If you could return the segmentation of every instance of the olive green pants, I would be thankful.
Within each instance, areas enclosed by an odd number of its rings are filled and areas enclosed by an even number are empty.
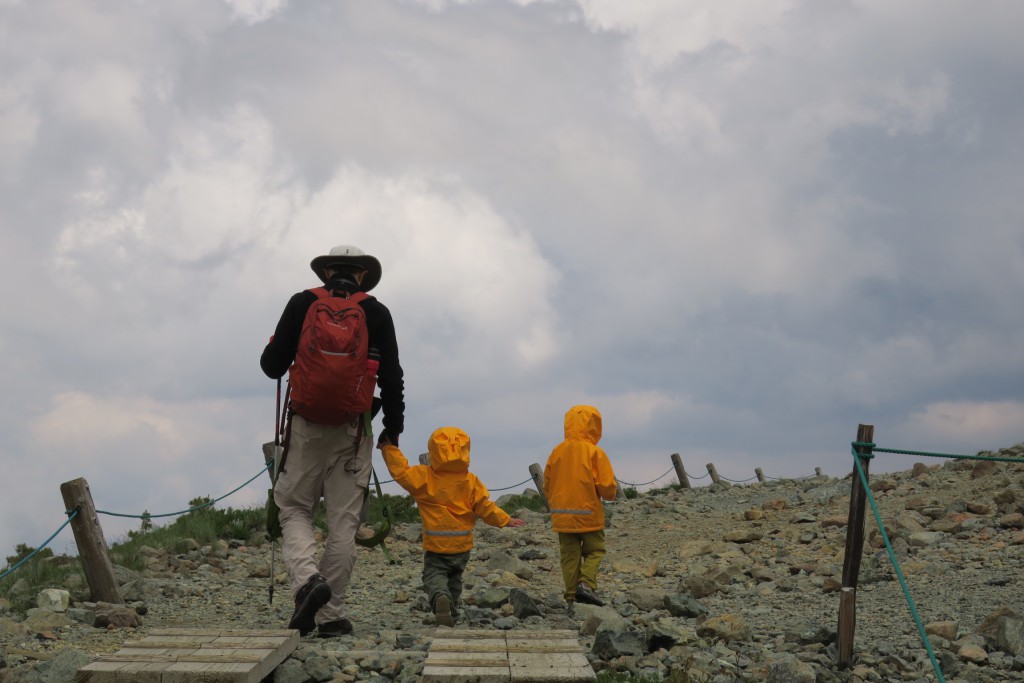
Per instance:
[[[443,554],[425,550],[422,578],[425,591],[428,597],[431,610],[433,610],[437,597],[444,594],[449,597],[452,607],[453,617],[459,605],[463,587],[463,573],[471,556],[469,551],[453,554]]]
[[[568,601],[575,600],[576,586],[582,581],[595,591],[597,587],[597,574],[600,563],[606,552],[604,529],[582,533],[558,533],[561,558],[561,565],[565,589],[564,598]]]

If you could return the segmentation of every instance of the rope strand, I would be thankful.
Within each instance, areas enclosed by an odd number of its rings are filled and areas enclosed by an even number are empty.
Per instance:
[[[68,519],[40,545],[27,555],[0,575],[0,580],[2,580],[22,566],[49,544],[79,513],[79,508],[66,512]]]

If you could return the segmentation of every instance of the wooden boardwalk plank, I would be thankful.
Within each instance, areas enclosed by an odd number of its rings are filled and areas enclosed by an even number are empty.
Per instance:
[[[546,681],[577,681],[596,680],[596,675],[582,651],[571,653],[547,654],[541,657],[531,654],[509,654],[511,681],[517,683],[522,683]]]
[[[450,630],[436,631],[425,661],[421,680],[425,683],[492,683],[513,681],[517,683],[540,683],[544,681],[592,681],[597,678],[578,640],[576,632],[568,630],[540,631]]]
[[[78,670],[75,679],[76,683],[231,683],[258,683],[275,669],[298,646],[299,636],[297,631],[276,629],[268,630],[155,629],[142,640],[126,642],[118,652],[104,656]]]

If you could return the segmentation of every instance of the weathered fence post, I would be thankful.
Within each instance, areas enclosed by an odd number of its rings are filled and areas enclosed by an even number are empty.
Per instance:
[[[529,472],[533,480],[539,494],[544,504],[545,509],[550,510],[544,491],[544,481],[543,470],[539,464],[534,463],[529,466]]]
[[[107,546],[87,482],[82,478],[62,483],[60,488],[66,511],[78,510],[70,523],[91,595],[91,600],[123,605],[123,599],[114,573]]]
[[[621,482],[616,479],[616,501],[626,500],[626,496]]]
[[[759,482],[765,482],[765,476],[763,472],[762,468],[758,467],[755,470],[755,474]]]
[[[690,483],[679,454],[675,453],[671,455],[671,460],[681,487],[684,489],[691,489],[691,485]]]
[[[707,463],[706,466],[707,470],[711,477],[712,483],[719,483],[720,479],[719,475],[713,463]]]
[[[429,465],[429,453],[422,453],[418,456],[419,460],[419,464],[424,465]]]
[[[848,668],[852,662],[856,619],[856,593],[860,564],[863,553],[866,491],[855,464],[853,474],[840,599],[837,635],[838,665],[841,669]],[[872,448],[868,446],[856,446],[856,457],[867,479]],[[859,443],[873,443],[873,425],[859,424],[856,440]]]

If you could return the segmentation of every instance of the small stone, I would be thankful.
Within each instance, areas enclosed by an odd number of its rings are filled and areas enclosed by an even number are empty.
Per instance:
[[[924,629],[926,634],[938,636],[947,640],[952,641],[956,640],[958,633],[958,622],[946,620],[948,621],[941,621],[925,624]]]
[[[971,644],[967,644],[960,647],[956,654],[962,661],[971,662],[976,664],[985,663],[988,659],[988,654],[982,647]]]
[[[70,600],[70,594],[67,590],[55,589],[44,589],[37,595],[37,607],[44,609],[49,609],[56,612],[66,612],[69,606]]]
[[[737,641],[748,641],[752,635],[751,629],[740,616],[733,614],[725,614],[708,619],[697,628],[697,634],[702,637],[710,637],[728,642]]]

